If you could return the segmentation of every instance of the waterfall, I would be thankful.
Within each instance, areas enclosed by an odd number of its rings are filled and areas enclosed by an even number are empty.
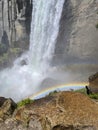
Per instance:
[[[38,71],[43,71],[45,70],[45,68],[49,67],[49,65],[54,54],[56,40],[58,33],[59,29],[59,25],[62,12],[64,1],[65,0],[48,0],[50,1],[44,0],[37,0],[39,1],[33,0],[33,7],[32,20],[31,27],[30,44],[30,49],[31,58],[30,60],[32,65],[33,63],[34,70]],[[42,69],[44,68],[44,70]]]
[[[0,95],[3,96],[10,97],[17,101],[31,94],[35,93],[39,90],[38,86],[40,82],[44,79],[47,72],[46,70],[50,67],[51,60],[54,54],[55,47],[56,41],[57,36],[59,31],[59,25],[63,7],[64,1],[65,0],[33,0],[33,4],[32,21],[31,25],[30,44],[30,48],[28,52],[24,54],[14,62],[14,66],[12,68],[8,69],[5,70],[0,73]],[[21,66],[21,61],[24,61],[22,60],[26,60],[26,65]],[[44,71],[44,76],[43,74]]]

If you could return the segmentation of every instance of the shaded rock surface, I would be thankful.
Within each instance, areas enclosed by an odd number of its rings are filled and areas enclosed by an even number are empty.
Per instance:
[[[0,120],[4,120],[10,117],[13,113],[17,106],[15,102],[11,99],[7,99],[2,97],[0,97]]]
[[[30,27],[31,23],[32,5],[32,0],[0,0],[0,68],[4,68],[9,66],[12,65],[13,61],[24,52],[24,51],[28,49],[29,45]],[[14,48],[18,49],[17,54],[15,52]],[[4,55],[5,53],[7,56],[7,58],[5,60]],[[11,50],[13,50],[13,53],[11,53]]]
[[[94,74],[89,77],[89,86],[90,90],[94,93],[98,93],[98,72]]]
[[[17,109],[16,110],[13,115],[12,118],[7,119],[3,122],[2,120],[0,123],[0,130],[42,130],[98,130],[98,104],[86,96],[82,94],[74,92],[60,92],[58,93],[53,94],[55,95],[45,97],[45,98],[40,99],[36,100],[32,103],[27,105],[24,107]]]
[[[2,106],[7,99],[3,97],[0,97],[0,108]]]
[[[15,43],[16,41],[16,46],[20,46],[18,45],[17,44],[20,44],[21,47],[23,45],[21,45],[24,39],[26,43],[26,39],[28,39],[29,38],[30,30],[31,17],[32,9],[32,0],[27,0],[29,1],[25,0],[1,0],[0,3],[0,40],[2,44],[2,40],[2,39],[5,35],[6,34],[5,40],[6,42],[3,42],[4,43],[5,43],[5,44],[9,42],[10,46],[13,47],[14,45],[14,41]],[[21,43],[18,43],[19,42]]]

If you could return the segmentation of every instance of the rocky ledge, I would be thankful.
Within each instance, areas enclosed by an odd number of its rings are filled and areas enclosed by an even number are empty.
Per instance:
[[[75,92],[59,92],[47,97],[36,100],[29,104],[23,107],[16,109],[16,105],[11,99],[7,99],[3,98],[3,100],[0,100],[1,104],[0,111],[0,130],[98,130],[98,104],[94,101],[92,100],[88,97],[83,94]],[[14,113],[13,111],[14,109]]]

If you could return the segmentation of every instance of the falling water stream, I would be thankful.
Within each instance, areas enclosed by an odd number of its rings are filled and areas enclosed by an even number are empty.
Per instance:
[[[59,30],[59,25],[62,12],[64,1],[65,0],[48,0],[50,1],[44,0],[37,0],[39,1],[34,0],[33,3],[34,8],[33,6],[32,21],[31,26],[30,43],[30,51],[29,49],[30,57],[30,63],[35,71],[43,72],[44,71],[48,68],[52,58],[54,54],[55,46],[56,41]]]
[[[64,0],[33,0],[33,4],[32,19],[31,26],[30,43],[30,47],[28,52],[24,54],[19,58],[15,60],[13,67],[9,69],[10,68],[3,70],[0,74],[0,95],[3,96],[10,97],[17,101],[29,95],[37,92],[39,88],[40,87],[38,87],[41,82],[48,74],[49,67],[50,69],[51,67],[51,61],[54,54],[55,47],[56,41],[58,35],[59,29],[59,25],[63,8],[64,2]],[[26,65],[21,65],[21,63],[24,59],[26,63]]]

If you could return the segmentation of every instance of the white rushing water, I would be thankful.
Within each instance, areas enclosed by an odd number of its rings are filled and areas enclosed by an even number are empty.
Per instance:
[[[50,63],[54,53],[56,40],[58,33],[59,29],[59,25],[62,12],[64,1],[65,0],[48,0],[50,1],[44,0],[37,0],[39,1],[33,0],[33,5],[32,22],[31,26],[30,45],[30,54],[31,56],[30,61],[32,65],[33,63],[34,71],[36,68],[36,71],[43,71],[48,67]],[[43,69],[44,67],[44,70]]]
[[[64,1],[65,0],[33,0],[33,6],[32,21],[31,26],[30,43],[30,47],[29,51],[25,54],[24,54],[14,62],[14,66],[12,68],[4,70],[5,71],[0,72],[0,95],[3,96],[10,97],[17,101],[29,95],[37,92],[39,88],[38,87],[41,81],[46,77],[48,68],[50,67],[51,60],[54,53],[56,40],[58,33],[59,29],[59,25],[63,7]],[[24,59],[27,63],[27,65],[21,65],[21,61],[23,61]]]

